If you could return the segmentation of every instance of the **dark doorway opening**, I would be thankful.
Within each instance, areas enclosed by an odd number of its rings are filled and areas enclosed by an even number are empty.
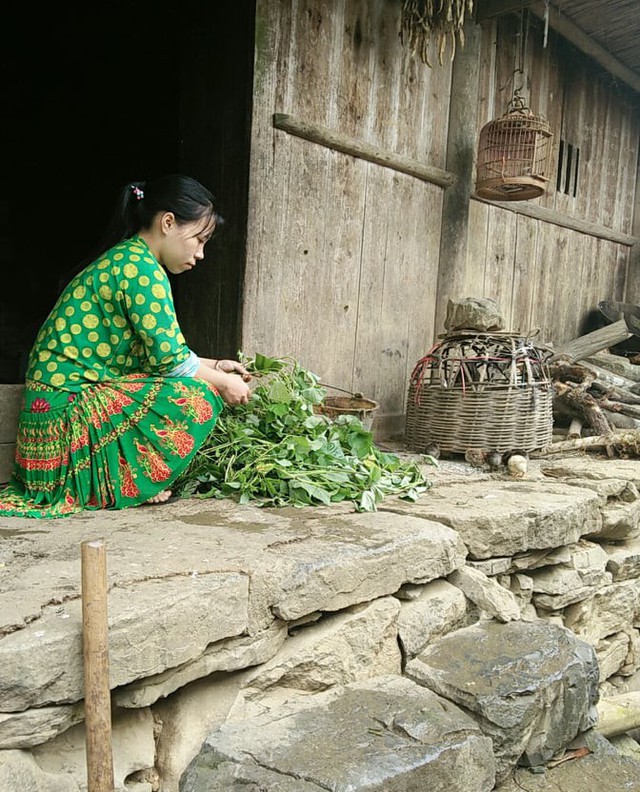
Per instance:
[[[254,1],[235,4],[148,1],[108,4],[46,5],[36,11],[27,4],[13,3],[3,15],[1,56],[5,78],[2,168],[5,186],[0,206],[0,253],[4,284],[0,291],[0,383],[22,382],[30,345],[72,270],[93,249],[107,222],[117,189],[128,180],[149,178],[165,172],[181,171],[199,178],[215,193],[228,223],[207,252],[206,271],[194,284],[173,283],[179,317],[190,345],[202,354],[226,357],[238,347],[245,236],[253,50]]]

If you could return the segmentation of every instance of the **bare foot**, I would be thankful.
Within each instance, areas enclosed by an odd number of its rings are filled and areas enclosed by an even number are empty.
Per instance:
[[[172,490],[164,490],[159,493],[146,501],[146,503],[151,504],[158,504],[166,502],[170,498],[172,494]]]

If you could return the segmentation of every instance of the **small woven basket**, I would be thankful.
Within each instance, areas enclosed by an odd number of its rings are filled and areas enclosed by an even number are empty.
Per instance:
[[[442,452],[461,453],[471,449],[484,451],[520,449],[528,452],[551,443],[553,428],[553,387],[546,362],[552,353],[547,349],[533,345],[528,338],[508,333],[478,333],[474,331],[459,331],[444,336],[414,367],[409,386],[405,431],[406,444],[414,451],[424,453],[434,442]]]

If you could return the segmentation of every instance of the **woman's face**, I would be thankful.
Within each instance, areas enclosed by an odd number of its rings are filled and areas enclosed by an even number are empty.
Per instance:
[[[182,224],[178,223],[173,215],[169,213],[170,217],[164,224],[165,232],[162,247],[159,253],[159,261],[172,274],[176,275],[193,269],[199,261],[204,258],[204,247],[211,237],[215,229],[215,219],[207,216],[199,220]]]

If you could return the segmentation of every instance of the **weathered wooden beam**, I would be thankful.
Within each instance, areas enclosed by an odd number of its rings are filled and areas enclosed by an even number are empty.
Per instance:
[[[473,164],[477,133],[477,117],[482,31],[479,25],[468,23],[464,27],[465,47],[458,52],[453,62],[452,72],[448,129],[446,167],[458,175],[458,180],[443,196],[436,306],[434,325],[434,338],[443,331],[447,305],[450,298],[456,299],[461,297],[464,284],[469,240],[469,216],[470,196],[473,191]]]
[[[538,1],[536,0],[483,0],[477,4],[476,20],[480,22],[486,19],[490,19],[510,13],[516,13]]]
[[[623,233],[600,224],[566,215],[544,207],[526,202],[499,202],[487,200],[475,194],[471,197],[475,200],[513,212],[602,239],[632,247],[640,241],[638,237]]]
[[[591,356],[595,353],[627,340],[631,335],[625,320],[621,319],[617,322],[613,323],[572,340],[558,347],[554,352],[551,361],[564,359],[572,363]]]
[[[565,12],[559,11],[556,6],[537,0],[487,0],[479,4],[476,18],[479,22],[509,13],[516,13],[523,9],[530,9],[536,16],[545,19],[548,12],[548,24],[553,30],[601,65],[612,74],[625,82],[635,90],[640,92],[640,75],[617,59],[612,53],[599,44],[572,20],[570,15]]]
[[[630,252],[627,270],[627,276],[625,286],[625,301],[635,303],[640,303],[640,244],[636,244]],[[639,157],[636,170],[634,212],[632,230],[636,236],[640,236],[640,159]]]
[[[364,141],[346,135],[317,124],[299,120],[288,114],[274,113],[273,124],[277,129],[337,151],[384,166],[445,188],[452,186],[456,180],[456,175],[401,154],[386,151]]]

